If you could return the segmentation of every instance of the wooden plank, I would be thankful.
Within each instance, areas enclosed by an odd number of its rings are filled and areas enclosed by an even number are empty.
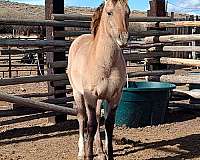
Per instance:
[[[56,98],[44,100],[42,102],[54,104],[67,104],[67,102],[69,102],[74,101],[74,100],[73,96],[68,97]]]
[[[22,110],[14,109],[0,110],[0,117],[4,117],[17,116],[21,116],[33,114],[38,113],[38,112],[35,108],[34,110],[30,108],[26,109],[25,108]]]
[[[37,71],[37,69],[30,69],[24,70],[26,69],[22,70],[24,69],[18,69],[20,70],[14,69],[16,70],[12,70],[12,72],[22,72],[29,71],[27,72],[33,71]],[[8,72],[8,70],[1,70],[0,72]]]
[[[64,68],[62,67],[66,68],[68,64],[67,61],[68,60],[64,61],[58,61],[46,64],[49,66],[47,67],[54,68]]]
[[[36,119],[45,118],[53,116],[58,116],[63,114],[64,113],[54,112],[50,112],[34,113],[30,113],[29,111],[29,115],[24,116],[13,119],[8,120],[0,121],[0,126],[13,124],[18,123],[29,121]],[[17,116],[20,114],[18,113],[23,111],[11,111],[10,110],[10,114],[12,114],[12,112],[16,114]],[[9,113],[8,111],[7,113]],[[5,111],[4,112],[5,114]]]
[[[198,99],[200,99],[200,89],[199,91],[195,91],[191,90],[192,91],[186,91],[175,89],[174,91],[178,93],[182,93],[188,95],[193,98]]]
[[[86,21],[91,21],[91,15],[86,15],[70,14],[53,14],[52,17],[55,20],[61,20],[59,21],[66,20],[71,20]],[[171,19],[170,17],[140,17],[130,16],[129,18],[129,22],[165,22],[163,21],[167,22],[172,20]]]
[[[51,82],[51,86],[54,87],[60,87],[65,86],[70,84],[68,79],[66,80],[60,80]]]
[[[162,57],[161,59],[160,57],[160,63],[163,64],[171,64],[180,65],[189,66],[200,67],[200,60],[190,59],[175,58]]]
[[[52,104],[49,104],[41,102],[37,102],[30,99],[23,98],[15,96],[14,96],[7,94],[0,93],[0,100],[3,101],[4,101],[17,104],[21,106],[31,107],[32,108],[43,109],[49,111],[53,111],[65,113],[72,115],[77,115],[77,113],[76,109],[68,108],[69,107],[64,107]]]
[[[169,35],[165,36],[153,37],[146,37],[144,40],[145,43],[154,43],[154,39],[157,38],[158,38],[158,41],[162,43],[179,42],[195,41],[199,41],[200,39],[200,34],[192,34],[188,35]]]
[[[174,75],[165,75],[161,76],[161,81],[165,82],[169,82],[179,84],[200,84],[200,76],[190,76]]]
[[[126,48],[133,49],[151,49],[152,51],[156,49],[152,49],[150,48],[156,47],[160,47],[166,45],[172,45],[172,43],[157,43],[149,44],[139,43],[141,44],[137,43],[132,43],[128,44]]]
[[[36,64],[12,64],[11,63],[11,67],[33,67],[38,65]],[[0,67],[9,67],[10,65],[8,64],[0,64]]]
[[[181,52],[200,52],[200,46],[164,46],[163,49],[163,51],[168,52],[173,52],[175,51],[178,52],[176,51]],[[144,46],[145,47],[147,48],[148,46],[148,50],[152,51],[156,51],[156,50],[153,46],[158,44],[151,44]],[[138,45],[138,49],[140,46],[143,47],[143,46],[144,45]],[[134,46],[133,47],[134,49]]]
[[[154,71],[150,71],[138,72],[132,72],[128,73],[128,77],[131,78],[136,77],[151,76],[158,76],[170,74],[174,74],[176,72],[173,70],[158,70]]]
[[[70,45],[72,43],[67,41],[61,40],[20,40],[0,39],[0,46],[25,46],[23,47],[28,46],[35,46],[39,47],[50,46],[55,46],[66,47]]]
[[[68,37],[79,36],[83,34],[89,34],[92,32],[88,30],[89,31],[56,31],[54,32],[54,36],[59,37]]]
[[[28,19],[14,19],[0,18],[0,25],[14,25],[31,26],[43,26],[60,27],[77,27],[86,28],[90,28],[90,22],[82,21],[68,20],[70,21],[62,21],[48,20]]]
[[[52,96],[58,94],[65,93],[65,94],[73,91],[71,90],[73,89],[67,89],[65,90],[57,90],[56,92],[52,92],[51,94],[51,92],[47,93],[31,93],[25,94],[15,95],[17,96],[25,98],[36,97],[45,97]]]
[[[141,32],[134,31],[136,32],[131,31],[129,32],[129,36],[140,37],[154,36],[159,35],[168,35],[173,33],[169,31],[161,31],[153,30],[151,31],[139,31]],[[60,31],[54,32],[54,35],[57,37],[68,37],[79,36],[83,34],[89,34],[92,32],[88,30],[89,31]]]
[[[185,27],[200,27],[200,21],[175,21],[171,22],[160,22],[159,25],[160,28],[170,28]],[[154,23],[149,23],[148,22],[147,27],[155,27],[156,24]]]
[[[22,77],[18,78],[2,79],[0,81],[0,86],[11,85],[21,84],[28,83],[34,83],[38,82],[53,81],[66,80],[68,79],[66,74],[57,74],[53,75],[49,75],[41,76],[36,76]]]
[[[174,102],[170,102],[169,105],[169,107],[178,107],[188,109],[200,109],[200,104],[192,104],[182,103]]]
[[[123,54],[123,55],[125,59],[125,60],[130,61],[144,60],[146,58],[152,58],[161,57],[168,56],[171,54],[168,52],[148,52],[150,53],[146,53],[132,54]]]
[[[131,31],[129,32],[129,36],[138,37],[145,38],[143,37],[152,36],[159,36],[172,34],[172,32],[170,31],[165,31],[153,30],[150,30],[146,31],[138,31],[140,32],[134,31],[136,32]],[[129,28],[129,30],[132,30],[132,28]]]

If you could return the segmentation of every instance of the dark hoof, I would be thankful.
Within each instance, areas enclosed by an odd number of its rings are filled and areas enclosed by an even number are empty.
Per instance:
[[[84,158],[86,159],[84,160],[93,160],[93,157],[95,156],[89,156]]]

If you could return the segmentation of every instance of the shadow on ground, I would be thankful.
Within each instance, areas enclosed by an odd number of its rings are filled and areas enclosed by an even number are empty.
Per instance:
[[[170,160],[189,159],[196,158],[200,157],[200,134],[193,134],[188,136],[174,139],[170,140],[166,140],[149,143],[141,143],[137,144],[137,146],[133,145],[135,146],[126,146],[122,149],[117,150],[113,151],[115,152],[114,156],[119,158],[120,157],[127,156],[127,155],[136,153],[142,150],[149,149],[151,149],[163,151],[169,154],[177,154],[173,156],[168,156],[161,158],[152,158],[148,160]],[[169,148],[169,146],[173,146],[176,145],[180,151],[176,150],[178,149]],[[124,154],[119,154],[116,152],[124,151]]]
[[[60,137],[69,135],[78,134],[78,124],[77,120],[69,120],[66,122],[50,126],[42,126],[44,127],[37,126],[22,128],[16,128],[8,130],[4,132],[0,132],[0,146],[6,145],[14,143],[26,142],[31,141],[36,141],[41,139],[45,139],[55,137]]]
[[[183,109],[176,111],[172,111],[168,110],[168,112],[166,114],[165,123],[183,122],[189,120],[196,119],[194,118],[200,117],[200,110],[188,109]]]

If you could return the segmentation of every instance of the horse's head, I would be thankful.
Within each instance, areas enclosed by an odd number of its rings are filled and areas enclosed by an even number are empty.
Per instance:
[[[105,4],[104,9],[102,15],[102,20],[104,21],[104,25],[106,30],[110,36],[114,39],[119,46],[123,46],[127,44],[128,38],[128,19],[130,12],[130,10],[127,3],[128,0],[105,0]]]

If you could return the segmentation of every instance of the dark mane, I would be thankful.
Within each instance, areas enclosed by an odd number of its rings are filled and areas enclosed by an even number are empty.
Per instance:
[[[92,33],[94,36],[95,37],[98,30],[102,14],[105,3],[102,3],[96,10],[93,15],[92,17],[91,28]]]

